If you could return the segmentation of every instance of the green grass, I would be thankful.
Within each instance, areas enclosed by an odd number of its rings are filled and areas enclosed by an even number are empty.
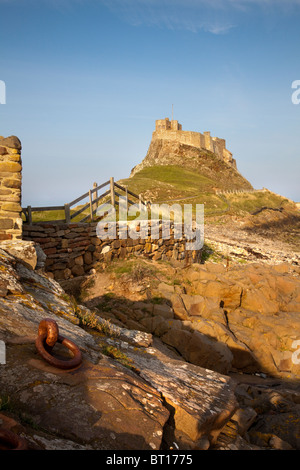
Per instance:
[[[158,191],[158,201],[163,200],[168,200],[174,198],[189,197],[194,195],[199,192],[208,190],[213,186],[214,181],[200,174],[182,167],[169,165],[167,166],[156,166],[146,167],[131,178],[122,181],[121,184],[126,184],[130,190],[138,194],[140,193],[144,193],[146,189],[150,191]]]
[[[170,184],[174,187],[185,192],[189,189],[189,191],[198,191],[211,186],[214,182],[210,179],[200,174],[178,166],[167,165],[169,166],[154,166],[145,168],[136,175],[140,178],[146,178],[161,182]]]
[[[230,203],[231,212],[237,214],[249,213],[250,214],[254,213],[264,207],[275,209],[287,207],[289,205],[289,201],[285,198],[276,194],[266,191],[259,191],[252,193],[230,194],[226,195],[226,197]]]
[[[145,262],[141,259],[133,259],[131,260],[126,260],[126,263],[122,260],[113,260],[107,268],[107,272],[113,272],[117,277],[121,277],[123,274],[127,274],[133,282],[138,282],[142,280],[147,277],[152,277],[155,275],[156,269]]]
[[[32,219],[33,223],[40,222],[40,223],[61,220],[65,220],[65,212],[62,210],[54,210],[52,211],[33,211],[32,214]],[[77,216],[72,219],[71,222],[73,223],[77,223],[86,216],[89,215],[89,208],[87,208],[87,209]],[[81,208],[83,206],[78,206],[71,210],[71,215]],[[22,214],[23,223],[26,219],[24,214]]]
[[[204,204],[204,213],[205,217],[220,215],[227,213],[231,215],[243,215],[252,213],[264,207],[275,208],[284,207],[289,203],[285,198],[267,191],[262,191],[220,195],[216,194],[216,186],[218,186],[218,182],[200,173],[201,168],[193,171],[184,167],[173,165],[157,165],[144,168],[132,177],[118,181],[122,185],[126,185],[128,189],[137,194],[142,194],[143,200],[151,200],[153,203],[175,205],[191,204],[195,213],[195,204]],[[48,211],[44,212],[32,212],[33,222],[40,222],[60,220],[64,220],[65,216],[64,211]],[[89,207],[71,221],[75,223],[78,222],[84,217],[89,215]],[[129,220],[133,220],[140,215],[137,212],[135,215],[126,217]],[[78,210],[82,205],[71,209],[71,214]],[[116,208],[116,220],[119,221],[118,206]],[[103,202],[109,202],[109,195]],[[220,182],[222,179],[222,171],[220,171]],[[230,181],[225,180],[227,185],[230,185]],[[147,217],[150,218],[150,212]]]

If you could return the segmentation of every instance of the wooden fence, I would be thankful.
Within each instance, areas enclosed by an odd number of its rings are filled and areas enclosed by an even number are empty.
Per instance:
[[[140,207],[143,206],[148,207],[148,202],[143,201],[142,197],[115,182],[113,176],[109,180],[102,184],[94,183],[93,188],[88,191],[74,200],[61,206],[34,207],[30,206],[22,208],[26,221],[24,222],[33,225],[33,212],[43,212],[64,211],[64,219],[51,219],[50,221],[44,220],[41,222],[46,223],[56,222],[54,223],[65,223],[69,224],[77,218],[76,223],[92,222],[99,217],[97,217],[97,210],[100,204],[104,202],[110,201],[110,204],[114,207],[119,204],[119,199],[121,196],[126,198],[125,200],[128,208],[128,204],[135,204],[139,203]],[[83,204],[76,210],[71,210],[72,207],[76,208],[81,201]],[[98,196],[98,192],[107,186],[108,188]],[[88,202],[84,203],[82,202],[88,198]],[[79,218],[80,214],[82,214],[84,218]],[[128,194],[132,197],[129,199]],[[83,214],[88,211],[87,215]]]

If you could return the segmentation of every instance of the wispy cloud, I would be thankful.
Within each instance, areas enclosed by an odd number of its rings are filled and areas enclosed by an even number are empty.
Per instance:
[[[281,10],[287,11],[300,6],[300,0],[93,0],[100,2],[117,15],[134,26],[144,25],[168,28],[168,29],[175,30],[181,29],[193,32],[204,31],[214,34],[223,34],[227,33],[238,24],[242,17],[249,13],[253,12],[256,14],[267,15],[270,10],[274,11],[274,8]]]
[[[27,0],[28,4],[41,3],[50,5],[57,9],[61,9],[75,7],[81,5],[87,8],[92,5],[100,4],[107,8],[117,16],[133,26],[149,26],[162,28],[166,28],[170,30],[184,30],[196,33],[200,31],[205,31],[212,34],[219,35],[228,33],[240,23],[247,14],[251,13],[268,16],[270,12],[278,11],[286,13],[293,13],[295,9],[300,10],[300,0]],[[24,0],[0,0],[0,5],[15,4],[20,4],[24,5]]]
[[[144,25],[170,29],[171,30],[187,30],[195,33],[201,30],[210,32],[214,34],[223,34],[229,31],[234,25],[231,20],[219,15],[220,11],[224,11],[222,0],[213,0],[211,1],[205,0],[106,0],[98,0],[104,5],[121,18],[133,25],[138,26]]]

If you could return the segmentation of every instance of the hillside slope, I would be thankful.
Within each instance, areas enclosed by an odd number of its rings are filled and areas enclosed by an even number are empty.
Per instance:
[[[159,203],[204,204],[206,223],[226,225],[228,231],[231,226],[231,237],[238,232],[241,227],[248,232],[248,236],[258,233],[267,239],[271,237],[275,240],[282,241],[283,239],[298,251],[299,243],[299,226],[300,214],[296,204],[292,201],[267,189],[255,190],[249,181],[242,176],[234,166],[230,165],[210,151],[170,140],[154,138],[151,142],[146,156],[143,161],[133,168],[129,178],[120,180],[120,184],[127,186],[129,190],[141,195],[144,200]]]
[[[151,142],[146,156],[142,162],[132,169],[131,176],[132,177],[145,168],[153,166],[164,166],[169,165],[182,167],[210,179],[211,181],[210,188],[214,190],[242,189],[244,190],[253,189],[251,184],[231,165],[228,164],[212,152],[178,142],[164,139],[154,139]]]

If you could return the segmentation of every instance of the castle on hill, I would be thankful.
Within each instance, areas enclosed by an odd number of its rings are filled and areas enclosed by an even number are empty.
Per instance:
[[[226,140],[216,137],[212,137],[209,132],[202,132],[204,133],[189,131],[182,131],[182,125],[176,120],[169,120],[169,117],[164,119],[156,120],[156,125],[155,130],[152,135],[152,139],[162,139],[173,140],[180,143],[211,151],[227,163],[236,168],[236,162],[230,151],[226,149]]]

